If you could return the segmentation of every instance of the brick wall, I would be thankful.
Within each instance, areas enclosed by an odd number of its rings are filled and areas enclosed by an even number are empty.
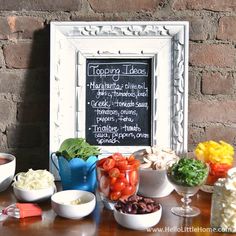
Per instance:
[[[189,87],[189,152],[193,149],[198,142],[209,139],[224,139],[236,146],[236,94],[235,90],[236,78],[236,0],[230,0],[108,0],[69,0],[65,1],[61,0],[54,1],[50,0],[30,1],[0,0],[0,151],[14,153],[17,157],[17,170],[26,170],[31,167],[36,168],[47,168],[48,164],[49,82],[49,24],[51,20],[66,21],[125,20],[185,20],[190,21],[190,48]]]

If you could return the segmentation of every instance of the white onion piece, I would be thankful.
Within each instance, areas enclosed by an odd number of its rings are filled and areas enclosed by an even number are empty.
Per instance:
[[[54,181],[55,180],[53,175],[49,172],[46,170],[36,170],[30,169],[26,172],[21,172],[19,173],[15,176],[13,186],[17,187],[24,190],[34,190],[43,189],[55,186]]]

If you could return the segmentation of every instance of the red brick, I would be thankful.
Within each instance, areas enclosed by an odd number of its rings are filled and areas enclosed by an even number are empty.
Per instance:
[[[204,72],[202,78],[202,93],[205,94],[209,95],[224,94],[233,94],[234,90],[234,80],[232,75],[230,74],[222,74],[219,72]]]
[[[41,145],[41,132],[39,127],[32,125],[20,124],[22,125],[13,125],[8,127],[7,130],[7,135],[8,147],[11,148],[27,148],[40,147]]]
[[[80,14],[72,15],[71,18],[72,21],[99,21],[106,20],[103,14],[88,14],[86,11],[86,14]]]
[[[0,89],[0,93],[4,93],[19,94],[21,91],[22,93],[23,87],[24,85],[22,80],[19,77],[19,76],[14,73],[4,72],[0,72],[0,85],[1,83]]]
[[[115,12],[113,13],[120,12],[135,12],[143,10],[150,11],[154,11],[156,7],[157,8],[159,4],[163,4],[164,1],[162,0],[144,0],[146,1],[138,0],[118,0],[120,1],[114,0],[108,0],[110,1],[104,0],[99,0],[101,1],[93,0],[88,0],[92,8],[95,12],[102,12],[100,13],[107,12]]]
[[[213,140],[218,141],[223,140],[231,144],[236,145],[236,127],[222,126],[218,126],[214,125],[216,126],[207,127],[206,130],[206,140]]]
[[[202,17],[201,18],[197,17],[192,17],[187,20],[190,22],[190,27],[189,32],[191,41],[192,40],[205,40],[209,38],[209,36],[213,37],[212,34],[214,34],[214,25],[211,19],[210,18]]]
[[[0,20],[0,39],[4,39],[21,38],[32,38],[35,31],[36,31],[43,28],[43,19],[39,18],[22,16],[16,16],[12,15],[12,16],[5,17],[1,17]]]
[[[16,98],[15,96],[15,101],[19,101],[19,99],[22,100],[21,98],[28,97],[26,98],[31,100],[30,101],[34,100],[34,102],[42,102],[47,103],[48,101],[49,87],[49,75],[48,71],[42,70],[36,69],[38,70],[32,69],[34,70],[29,70],[28,69],[26,73],[12,72],[0,72],[0,93],[7,94],[11,94],[17,96]]]
[[[18,148],[16,149],[11,149],[11,153],[16,156],[16,173],[21,172],[25,172],[29,170],[30,168],[35,169],[48,169],[49,167],[49,163],[48,158],[49,154],[47,149],[45,148]]]
[[[10,29],[7,21],[5,17],[1,17],[0,20],[0,39],[8,39],[8,35],[10,34]]]
[[[0,47],[0,67],[1,69],[4,65],[4,58],[2,49]]]
[[[189,119],[190,123],[193,122],[236,122],[236,101],[231,100],[225,101],[201,101],[193,100],[193,99],[189,101]]]
[[[49,109],[48,104],[40,103],[27,103],[23,102],[25,103],[18,103],[17,110],[17,119],[18,121],[23,123],[36,122],[40,123],[49,121],[48,120],[49,114]]]
[[[192,10],[201,10],[220,11],[236,11],[236,1],[234,0],[175,0],[173,3],[172,8],[175,10],[187,10],[185,9]]]
[[[2,153],[4,149],[5,150],[7,147],[7,140],[6,135],[1,132],[0,133],[0,145],[1,151]]]
[[[21,38],[32,38],[35,31],[42,29],[44,25],[43,23],[43,19],[36,18],[32,17],[18,16],[9,16],[8,18],[7,16],[7,21],[10,28],[10,32],[12,33],[16,33],[20,34]]]
[[[23,11],[21,10],[28,11],[34,10],[37,11],[76,11],[80,10],[82,5],[82,1],[80,0],[63,0],[51,1],[45,0],[35,1],[23,0],[18,1],[12,0],[1,0],[0,3],[0,10],[17,11]]]
[[[188,150],[192,150],[191,151],[195,149],[198,143],[204,141],[206,138],[205,133],[205,129],[202,127],[189,126],[188,131]]]
[[[204,67],[205,66],[228,67],[234,67],[236,63],[236,50],[233,46],[229,45],[216,45],[214,44],[210,45],[204,44],[191,44],[190,47],[190,64],[196,66]]]
[[[190,71],[189,74],[189,94],[193,94],[191,95],[199,93],[200,89],[200,83],[201,79],[199,73],[194,71]]]
[[[7,125],[11,123],[16,121],[16,109],[13,103],[12,102],[5,99],[1,98],[0,103],[0,123],[6,125]]]
[[[219,39],[226,40],[230,40],[235,41],[236,39],[236,16],[224,16],[226,17],[221,17],[219,22],[219,26],[217,34],[217,38]]]
[[[13,44],[9,44],[5,46],[4,46],[3,50],[7,68],[18,68],[22,69],[27,68],[33,68],[37,67],[48,66],[49,64],[49,45],[44,43],[37,43],[35,42],[34,44],[27,42],[18,42],[20,43]]]

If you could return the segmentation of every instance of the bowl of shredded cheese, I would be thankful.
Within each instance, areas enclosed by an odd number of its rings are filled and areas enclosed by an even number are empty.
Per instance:
[[[17,199],[24,202],[38,202],[46,200],[50,198],[56,191],[56,187],[54,181],[54,177],[51,173],[46,170],[36,170],[30,169],[26,172],[21,172],[17,174],[14,178],[13,187],[13,191]]]

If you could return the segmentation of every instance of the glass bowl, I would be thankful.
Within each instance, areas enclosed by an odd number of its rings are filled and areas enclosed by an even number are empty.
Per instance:
[[[207,179],[207,178],[209,171],[209,166],[203,163],[205,165],[206,169],[206,173],[204,177],[198,184],[193,186],[189,186],[186,184],[180,184],[174,177],[171,173],[172,167],[173,165],[168,168],[167,173],[167,177],[168,179],[171,183],[176,191],[182,198],[181,197],[182,206],[172,207],[171,212],[176,215],[184,217],[192,217],[196,216],[200,214],[200,209],[196,208],[198,207],[190,206],[191,201],[190,197],[196,194],[200,188],[205,182]]]
[[[106,208],[114,210],[114,205],[118,200],[122,198],[126,198],[136,193],[137,193],[138,188],[139,184],[139,175],[138,168],[124,169],[119,169],[119,173],[118,177],[111,177],[111,170],[105,170],[102,168],[97,166],[97,191]]]

